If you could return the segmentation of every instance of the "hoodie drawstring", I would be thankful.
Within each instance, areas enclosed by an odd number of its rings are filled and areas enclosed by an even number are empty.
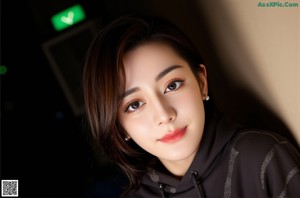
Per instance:
[[[197,180],[198,176],[198,173],[195,171],[191,171],[192,179],[194,186],[196,189],[197,193],[199,197],[200,198],[205,198],[205,195],[202,188],[201,184],[198,184]],[[162,198],[166,198],[166,196],[163,184],[159,184],[159,188],[161,193]]]
[[[193,183],[197,191],[197,193],[199,197],[200,198],[205,198],[205,197],[201,184],[198,184],[197,180],[198,174],[196,171],[191,171],[191,172]]]
[[[166,198],[164,190],[164,188],[163,184],[159,184],[159,188],[162,196],[162,198]]]

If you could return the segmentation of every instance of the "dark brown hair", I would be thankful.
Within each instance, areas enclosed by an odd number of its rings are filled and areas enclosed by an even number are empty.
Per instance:
[[[141,179],[151,159],[156,158],[145,151],[132,141],[125,142],[126,133],[119,122],[117,118],[118,109],[125,89],[125,76],[123,64],[123,57],[129,51],[140,45],[150,42],[163,42],[169,45],[183,58],[188,62],[195,75],[198,70],[199,65],[202,61],[196,48],[184,33],[168,20],[158,17],[134,16],[123,16],[103,28],[91,44],[87,53],[83,77],[83,81],[84,97],[87,119],[92,132],[92,136],[96,144],[101,146],[110,160],[118,165],[129,178],[129,190],[138,189],[140,184]]]

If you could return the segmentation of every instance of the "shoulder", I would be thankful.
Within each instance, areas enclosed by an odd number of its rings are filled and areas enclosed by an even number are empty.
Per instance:
[[[289,140],[275,132],[271,131],[255,129],[241,129],[236,135],[232,142],[233,143],[235,148],[239,148],[240,150],[249,149],[262,151],[265,150],[267,151],[275,147],[275,146],[280,147],[281,144],[284,147],[286,145],[292,146]]]
[[[292,145],[288,139],[272,131],[260,130],[244,129],[239,132],[236,135],[233,139],[231,143],[231,147],[239,157],[242,160],[246,163],[252,162],[259,162],[261,163],[272,158],[276,158],[281,161],[285,161],[285,163],[290,163],[295,164],[300,163],[300,154],[298,149],[293,145]]]
[[[272,131],[254,130],[241,130],[232,141],[230,153],[230,159],[235,158],[237,169],[247,175],[248,179],[255,181],[260,185],[262,190],[270,191],[274,195],[300,195],[299,189],[300,175],[300,154],[294,145],[290,143],[288,139]]]

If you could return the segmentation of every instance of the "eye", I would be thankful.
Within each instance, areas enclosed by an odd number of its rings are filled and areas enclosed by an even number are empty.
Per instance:
[[[174,91],[178,89],[182,86],[183,82],[183,80],[174,80],[168,84],[166,89],[164,93],[171,92],[169,91]]]
[[[126,112],[132,112],[137,111],[140,107],[144,105],[144,103],[140,101],[135,101],[131,103],[127,106],[127,107],[125,111]]]

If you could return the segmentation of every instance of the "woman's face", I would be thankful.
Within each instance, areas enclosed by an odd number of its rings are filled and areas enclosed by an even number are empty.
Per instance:
[[[169,46],[165,44],[155,42],[151,42],[143,45],[127,53],[124,58],[124,63],[126,78],[125,94],[120,106],[118,114],[118,119],[130,138],[146,151],[157,157],[164,163],[178,162],[184,160],[193,159],[197,151],[202,137],[204,125],[204,111],[203,100],[207,95],[206,71],[204,66],[200,64],[203,72],[198,74],[200,78],[200,85],[198,82],[186,61],[182,58]]]

